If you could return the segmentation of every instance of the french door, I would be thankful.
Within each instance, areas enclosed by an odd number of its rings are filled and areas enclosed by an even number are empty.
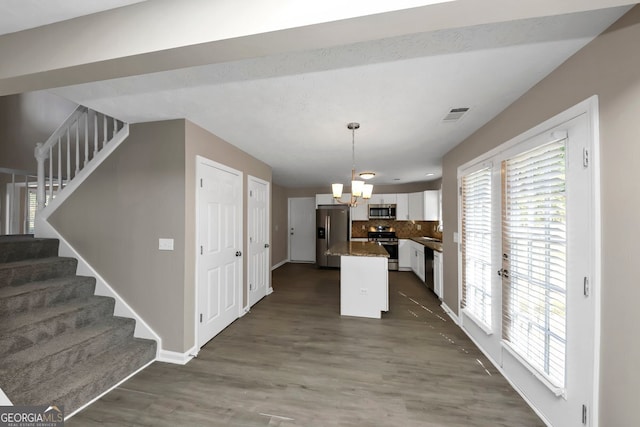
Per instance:
[[[593,113],[583,103],[459,169],[460,245],[460,321],[463,328],[547,423],[554,426],[596,426],[595,409],[597,402],[597,332],[599,324],[593,285],[597,280],[596,175],[594,161]]]

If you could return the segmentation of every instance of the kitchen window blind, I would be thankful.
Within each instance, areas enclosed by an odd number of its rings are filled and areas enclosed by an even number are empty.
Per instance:
[[[566,215],[566,138],[545,144],[504,161],[502,171],[503,210],[502,215],[503,275],[503,339],[512,350],[555,387],[563,389],[565,382],[566,348],[566,270],[567,238]]]
[[[487,167],[463,176],[461,180],[461,223],[462,288],[461,306],[467,314],[489,332],[492,327],[492,273],[493,269],[491,264],[492,248],[492,167]]]

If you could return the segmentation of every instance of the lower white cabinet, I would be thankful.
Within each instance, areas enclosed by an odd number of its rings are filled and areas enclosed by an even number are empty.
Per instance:
[[[398,264],[399,262],[399,270],[407,271],[412,269],[412,241],[408,239],[399,239],[398,245],[399,245],[398,249],[399,257]]]
[[[442,253],[434,250],[434,291],[437,296],[441,299],[443,299],[443,266]]]
[[[411,241],[411,269],[424,283],[425,277],[425,273],[424,250],[424,246],[419,243]]]

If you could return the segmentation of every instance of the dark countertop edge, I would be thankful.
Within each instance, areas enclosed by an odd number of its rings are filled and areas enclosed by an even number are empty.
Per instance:
[[[339,256],[377,257],[382,257],[389,258],[389,253],[381,246],[373,242],[366,242],[350,241],[337,244],[330,247],[325,253],[326,255]]]
[[[418,237],[413,237],[411,238],[407,239],[421,244],[424,246],[441,253],[443,252],[442,246],[442,242],[425,240]]]

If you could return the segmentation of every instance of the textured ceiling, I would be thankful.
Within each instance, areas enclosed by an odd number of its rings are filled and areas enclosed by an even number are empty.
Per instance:
[[[622,15],[628,6],[517,20],[497,19],[495,23],[445,29],[318,49],[292,51],[283,48],[282,53],[251,57],[247,59],[94,82],[52,89],[54,93],[133,123],[185,117],[273,167],[273,182],[288,187],[328,186],[333,181],[347,182],[350,177],[351,161],[351,134],[345,124],[354,121],[362,123],[356,134],[356,166],[359,171],[372,170],[377,173],[373,184],[390,184],[426,181],[440,176],[442,156],[513,102]],[[449,108],[470,107],[469,112],[457,123],[442,123]]]

